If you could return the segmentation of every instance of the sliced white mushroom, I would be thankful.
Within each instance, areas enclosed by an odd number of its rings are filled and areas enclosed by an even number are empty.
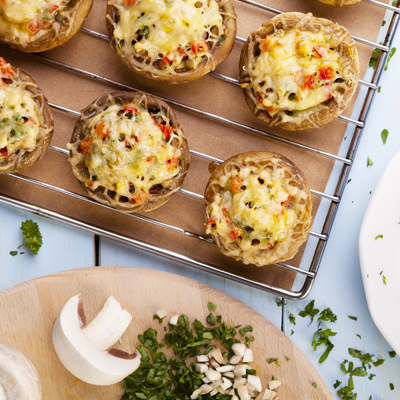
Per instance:
[[[42,400],[42,392],[38,374],[32,363],[18,350],[3,344],[0,344],[0,400]]]
[[[110,385],[119,382],[134,371],[140,366],[140,354],[136,351],[131,354],[121,350],[111,348],[118,340],[130,324],[132,317],[127,311],[122,309],[120,305],[114,298],[110,296],[97,316],[87,325],[82,303],[78,295],[71,298],[60,311],[53,326],[53,345],[60,360],[67,370],[83,381],[95,385]]]

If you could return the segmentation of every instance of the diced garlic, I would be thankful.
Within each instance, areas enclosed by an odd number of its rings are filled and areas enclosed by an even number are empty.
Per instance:
[[[237,397],[234,393],[234,395],[232,395],[231,400],[239,400],[238,395]]]
[[[221,380],[222,375],[221,374],[221,373],[217,371],[212,369],[208,369],[205,373],[206,377],[213,381]]]
[[[277,388],[281,385],[281,382],[277,380],[274,380],[269,382],[269,389],[272,390],[276,389]]]
[[[216,370],[222,373],[232,371],[236,368],[232,365],[226,365],[221,367],[216,368]]]
[[[233,387],[237,389],[241,386],[243,386],[247,384],[247,380],[244,378],[239,378],[234,381]]]
[[[229,395],[234,396],[235,395],[235,391],[236,390],[232,389],[228,392]]]
[[[178,321],[179,316],[178,314],[174,314],[171,318],[169,322],[172,325],[176,325]]]
[[[202,390],[201,386],[199,389],[195,390],[192,394],[190,398],[192,399],[190,400],[194,400],[198,399],[199,395],[202,391]]]
[[[209,383],[212,381],[206,377],[205,377],[201,379],[203,380],[202,381],[205,383]]]
[[[264,393],[259,393],[255,400],[263,400],[263,397]]]
[[[198,356],[197,357],[197,362],[208,362],[209,360],[208,356],[206,355],[200,355]]]
[[[215,389],[209,393],[211,395],[209,396],[214,396],[219,393],[218,390]]]
[[[224,390],[226,390],[232,386],[232,382],[230,380],[223,377],[223,379],[222,377],[223,383],[221,384],[221,388]]]
[[[156,313],[156,315],[160,318],[164,318],[167,314],[166,310],[158,310]]]
[[[235,355],[231,357],[229,361],[230,361],[230,364],[238,364],[240,362],[242,357],[237,355]]]
[[[254,361],[253,352],[251,349],[246,349],[246,350],[243,357],[243,362],[252,362]]]
[[[238,377],[240,377],[246,374],[246,365],[244,364],[239,364],[241,365],[237,365],[234,370],[234,374]]]
[[[208,366],[204,364],[197,363],[195,366],[195,371],[201,374],[204,374],[207,370],[208,372]]]
[[[275,397],[277,393],[268,389],[265,389],[264,396],[263,395],[263,400],[273,400]]]
[[[232,380],[235,376],[236,375],[232,372],[227,372],[222,374],[224,375],[224,376],[228,378],[232,378]]]
[[[246,386],[239,386],[237,390],[238,390],[238,394],[240,398],[240,400],[250,400],[250,395]]]
[[[219,364],[224,364],[224,357],[223,357],[220,349],[219,348],[215,348],[210,351],[209,356],[214,358]]]
[[[214,360],[211,360],[210,363],[215,369],[219,368],[220,366],[221,365]]]
[[[246,345],[243,343],[234,343],[231,347],[233,352],[238,356],[243,357],[244,354],[246,350]]]
[[[217,389],[223,382],[222,380],[217,380],[217,381],[210,383],[210,385],[213,389]]]
[[[205,384],[201,386],[202,390],[201,394],[203,394],[201,395],[205,394],[209,393],[212,389],[212,387],[210,385],[206,384]]]
[[[253,385],[256,391],[261,392],[262,390],[262,386],[261,381],[259,377],[255,375],[248,375],[247,379],[249,384]]]

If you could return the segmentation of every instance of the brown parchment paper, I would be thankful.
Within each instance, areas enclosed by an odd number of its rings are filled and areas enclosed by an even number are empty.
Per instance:
[[[133,73],[114,56],[108,42],[79,31],[76,36],[62,46],[45,53],[45,56],[161,96],[166,97],[247,125],[252,126],[324,151],[337,154],[347,126],[345,122],[338,120],[318,129],[296,132],[287,132],[277,128],[270,128],[252,116],[246,104],[240,87],[209,76],[205,76],[191,83],[177,86],[160,83]],[[0,175],[0,193],[65,215],[113,232],[173,251],[245,277],[288,289],[292,288],[295,273],[276,266],[258,267],[245,265],[222,255],[215,245],[177,233],[63,194],[8,176]],[[334,163],[331,159],[214,121],[198,115],[175,107],[176,114],[182,125],[191,149],[223,159],[242,152],[260,150],[281,153],[297,164],[304,173],[312,189],[324,191]],[[22,68],[38,82],[50,102],[78,111],[84,108],[101,94],[118,90],[116,86],[85,78],[75,73],[43,63],[36,56],[20,53],[0,46],[0,55],[14,66]],[[343,7],[333,7],[314,0],[257,0],[261,3],[286,11],[312,12],[316,16],[330,19],[346,27],[353,35],[376,41],[385,11],[381,8],[365,2]],[[204,206],[201,200],[178,193],[159,209],[145,214],[149,217],[205,236]],[[43,160],[24,172],[25,175],[81,195],[86,196],[71,171],[67,156],[49,149]],[[236,1],[235,7],[238,18],[238,36],[245,38],[263,23],[276,14]],[[209,175],[208,161],[192,155],[192,161],[183,188],[203,195]],[[55,129],[52,145],[65,148],[77,118],[60,111],[54,111]],[[97,32],[106,33],[105,22],[106,0],[96,0],[84,26]],[[239,57],[242,45],[237,41],[231,55],[217,68],[217,72],[237,79]],[[373,48],[356,41],[360,59],[361,78],[365,73]],[[305,246],[289,263],[298,267]],[[317,212],[320,198],[313,195],[313,215]],[[356,95],[343,115],[350,116],[355,100]]]

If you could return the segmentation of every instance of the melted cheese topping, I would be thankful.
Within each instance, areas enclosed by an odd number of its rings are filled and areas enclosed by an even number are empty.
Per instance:
[[[114,5],[119,11],[120,19],[118,23],[114,25],[114,37],[122,52],[133,51],[136,57],[153,60],[161,60],[163,64],[158,65],[159,69],[171,70],[183,68],[194,68],[201,62],[204,57],[210,57],[210,50],[217,42],[223,40],[226,33],[218,3],[214,0],[140,0],[132,6],[123,7],[123,0],[112,0],[108,3]]]
[[[2,0],[0,3],[0,31],[6,33],[14,38],[19,38],[22,43],[27,43],[34,34],[41,29],[50,27],[55,18],[56,13],[62,11],[70,0]]]
[[[8,85],[0,87],[0,158],[9,156],[21,149],[28,151],[33,151],[36,145],[39,129],[38,108],[30,93],[25,89],[25,85],[21,82],[14,82]]]
[[[116,200],[123,196],[135,203],[142,204],[151,194],[155,194],[163,188],[168,188],[170,180],[180,174],[181,170],[179,163],[182,153],[180,149],[175,147],[171,142],[178,140],[180,145],[182,139],[170,129],[170,136],[163,134],[161,124],[156,124],[153,116],[137,105],[128,107],[115,104],[95,116],[89,123],[89,127],[91,134],[91,145],[90,150],[84,157],[84,162],[89,171],[91,179],[86,185],[93,190],[100,186],[116,193]],[[165,126],[169,126],[168,120]]]
[[[269,249],[274,247],[276,243],[285,240],[296,224],[296,214],[290,205],[290,199],[299,193],[299,188],[289,185],[283,169],[274,167],[273,170],[254,167],[241,168],[239,174],[236,170],[228,176],[222,176],[219,183],[223,188],[223,192],[215,197],[214,201],[210,206],[210,217],[207,223],[207,233],[217,233],[225,245],[235,241],[242,250],[255,249]]]
[[[259,105],[267,109],[268,113],[272,116],[279,112],[284,116],[287,110],[294,116],[306,112],[313,111],[313,108],[323,103],[336,95],[335,91],[341,84],[336,82],[342,78],[341,56],[337,50],[333,49],[328,37],[322,32],[313,32],[303,31],[298,28],[293,28],[288,31],[277,30],[273,35],[269,35],[259,43],[260,53],[258,57],[253,60],[249,73],[252,80],[252,84],[259,95]]]

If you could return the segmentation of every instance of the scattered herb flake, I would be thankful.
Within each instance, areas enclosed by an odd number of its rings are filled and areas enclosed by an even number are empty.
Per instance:
[[[321,311],[318,321],[328,321],[333,322],[333,323],[337,321],[337,315],[334,314],[330,308],[327,308],[322,311]]]
[[[383,274],[383,282],[385,286],[386,284],[386,278]]]
[[[20,228],[23,233],[24,239],[23,243],[18,247],[18,249],[24,246],[28,248],[35,255],[37,255],[39,250],[42,245],[42,236],[40,232],[39,227],[37,223],[30,220],[28,220],[24,222],[23,221]]]
[[[387,71],[389,63],[389,62],[395,53],[396,52],[396,48],[392,48],[389,53],[384,69],[384,71]]]
[[[288,304],[283,302],[285,301],[282,299],[281,299],[277,301],[277,306],[279,307],[283,307],[281,306]]]
[[[156,314],[154,315],[153,316],[153,320],[158,319],[159,323],[162,323],[163,322],[163,318],[161,318]]]
[[[214,303],[210,302],[209,302],[207,306],[208,306],[208,310],[212,312],[216,310],[217,308],[217,307]]]
[[[390,390],[394,390],[394,387],[393,383],[390,383],[389,386],[390,386]]]
[[[239,330],[240,334],[243,336],[248,332],[253,332],[253,327],[251,326],[247,326],[244,328]]]
[[[287,356],[285,356],[287,362],[290,361],[290,358]]]
[[[382,27],[385,26],[386,22],[385,19],[382,23]]]
[[[351,181],[351,179],[348,179],[347,183],[350,183]]]
[[[358,336],[360,340],[361,338],[362,340],[361,335],[357,334],[356,334],[357,338]]]
[[[291,335],[289,336],[291,336],[295,333],[294,330],[291,330]]]
[[[378,234],[375,238],[376,241],[378,239],[381,238],[383,239],[383,235],[381,233],[379,236]]]
[[[14,257],[15,256],[18,254],[18,251],[10,251],[10,255]]]
[[[280,362],[279,362],[278,358],[268,358],[267,360],[268,364],[270,364],[274,362],[276,365],[281,366]]]
[[[390,132],[386,129],[384,129],[383,131],[382,129],[381,136],[381,137],[383,144],[387,144],[386,143],[389,133]]]
[[[367,167],[370,166],[374,165],[373,164],[373,161],[371,160],[369,156],[367,158]]]
[[[313,387],[317,388],[317,384],[318,383],[314,382],[312,384]]]
[[[350,316],[349,314],[348,318],[353,320],[356,321],[357,321],[357,317],[353,316]]]
[[[380,58],[381,51],[379,48],[375,48],[372,53],[371,58],[369,62],[369,67],[372,67],[374,70],[376,67],[378,62],[379,56]],[[380,44],[382,44],[381,42]]]
[[[291,312],[289,315],[289,320],[292,324],[296,325],[295,318],[293,314]]]
[[[314,351],[316,351],[316,348],[321,345],[324,344],[326,345],[326,349],[319,359],[319,363],[323,363],[327,358],[334,347],[333,343],[328,339],[332,336],[336,336],[337,332],[332,332],[330,328],[324,329],[326,330],[319,329],[315,332],[313,337],[312,346],[314,347]]]
[[[250,347],[250,343],[255,340],[253,336],[249,336],[251,337],[246,337],[246,339],[245,343],[249,349]]]
[[[392,2],[392,6],[395,7],[397,6],[397,0],[393,0]]]
[[[308,303],[303,311],[300,311],[298,315],[304,318],[305,317],[309,315],[310,315],[311,319],[310,325],[313,322],[314,318],[314,317],[317,313],[318,315],[319,309],[314,308],[314,306],[315,300],[313,300],[309,303]]]
[[[396,352],[394,351],[390,351],[388,352],[390,357],[393,358],[396,356]]]
[[[370,380],[371,380],[377,375],[373,374],[370,374],[368,378]]]
[[[381,86],[379,86],[377,90],[379,94],[381,91]]]

